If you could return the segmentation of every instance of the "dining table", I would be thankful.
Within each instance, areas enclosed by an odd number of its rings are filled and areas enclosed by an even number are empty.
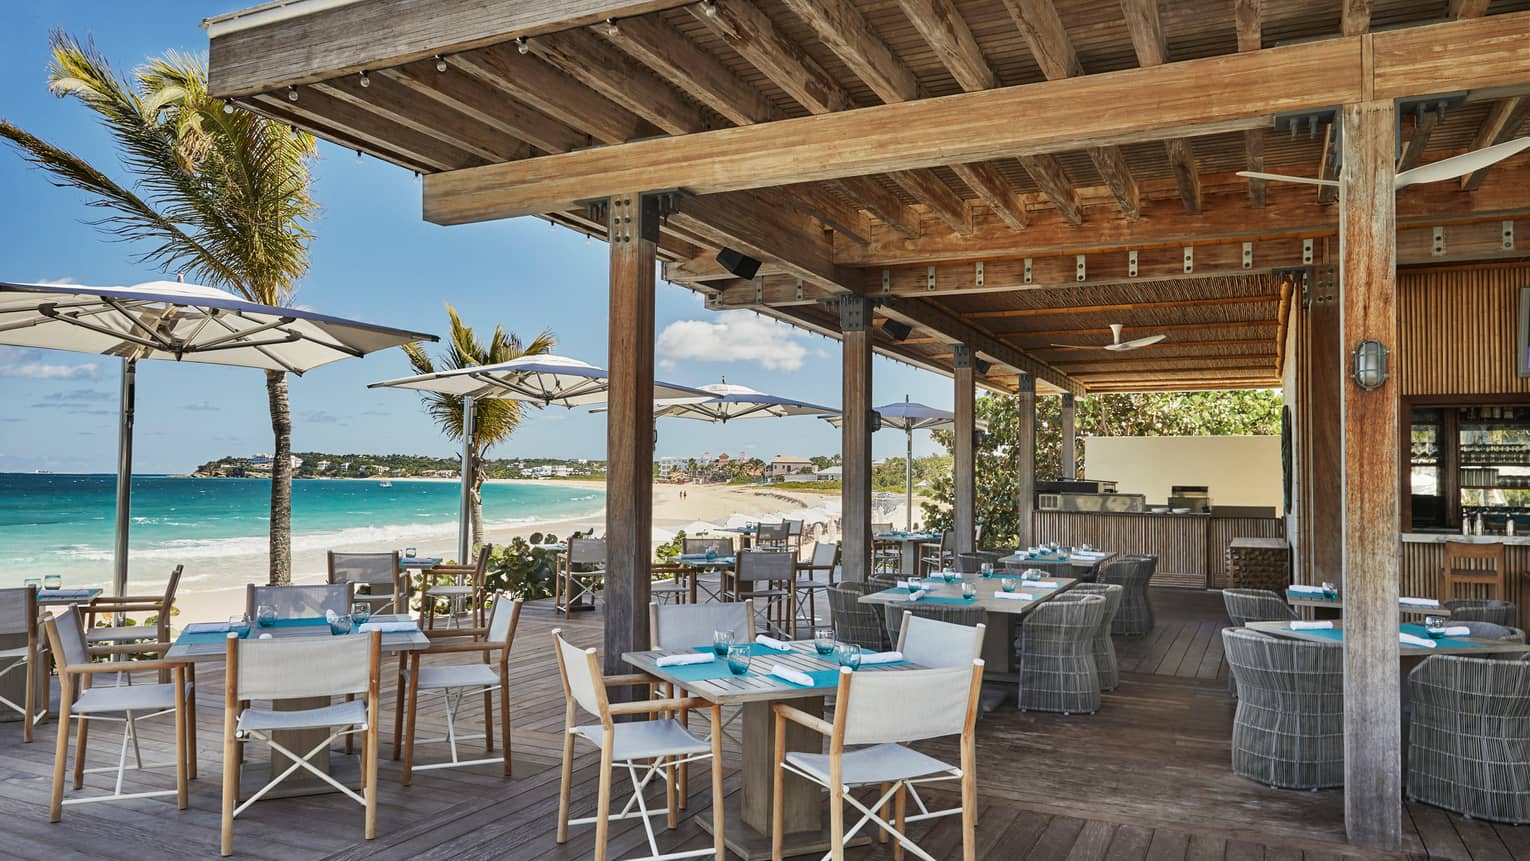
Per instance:
[[[1338,611],[1343,609],[1343,594],[1341,590],[1325,591],[1318,591],[1296,587],[1291,587],[1286,590],[1285,599],[1290,606],[1303,608],[1307,611],[1321,609]],[[1448,617],[1452,616],[1452,611],[1436,599],[1401,596],[1398,602],[1400,614]]]
[[[693,604],[697,603],[699,589],[705,588],[711,594],[709,600],[722,601],[728,591],[724,572],[731,571],[736,563],[736,556],[732,554],[680,554],[675,557],[675,563],[687,569],[687,576],[689,587],[689,601]],[[701,583],[702,574],[719,574],[716,579],[705,584]]]
[[[893,531],[873,534],[873,539],[877,542],[899,544],[900,562],[899,571],[903,577],[917,576],[920,572],[921,550],[926,545],[940,542],[942,538],[941,532],[924,532]]]
[[[742,734],[740,750],[741,790],[728,798],[725,814],[725,843],[743,861],[771,859],[771,840],[775,723],[773,704],[785,701],[815,717],[824,715],[824,698],[837,689],[839,668],[832,657],[819,657],[812,641],[790,641],[786,653],[759,643],[751,644],[751,664],[746,674],[734,675],[725,660],[715,659],[709,663],[662,667],[656,662],[664,656],[712,651],[711,644],[697,644],[694,648],[627,652],[622,657],[632,668],[713,704],[742,707]],[[783,856],[823,855],[831,846],[824,795],[819,786],[789,773],[785,778],[783,797],[784,819],[790,829],[785,835]],[[787,751],[822,752],[825,739],[821,734],[788,721],[785,736]],[[925,667],[908,661],[860,666],[858,673],[904,672]],[[808,674],[814,686],[802,687],[770,674],[776,664]],[[711,817],[700,817],[695,821],[710,832]],[[849,845],[870,842],[864,836]]]
[[[1406,623],[1399,626],[1399,632],[1423,639],[1433,644],[1428,646],[1404,642],[1400,643],[1400,657],[1425,657],[1436,654],[1481,657],[1498,654],[1512,654],[1530,652],[1530,645],[1516,642],[1468,637],[1430,637],[1423,625]],[[1245,627],[1271,635],[1309,642],[1330,644],[1343,643],[1343,625],[1341,620],[1331,620],[1328,628],[1309,628],[1299,621],[1256,621],[1246,623]]]
[[[228,624],[223,623],[194,623],[184,627],[164,656],[166,662],[223,663],[227,655]],[[364,636],[359,630],[346,634],[333,634],[325,618],[291,618],[278,620],[271,626],[252,625],[247,636],[258,637],[268,634],[274,639],[324,639],[337,636]],[[429,648],[430,640],[419,628],[416,620],[405,614],[372,615],[370,621],[381,623],[405,621],[417,623],[409,631],[385,631],[380,639],[383,653],[405,653]],[[300,768],[269,793],[273,797],[286,797],[334,792],[334,787]],[[330,735],[326,729],[278,731],[272,734],[274,739],[290,750],[307,752]],[[310,709],[330,705],[330,696],[273,701],[273,708],[278,711]],[[253,785],[259,786],[291,766],[291,759],[273,749],[271,753],[270,775]],[[336,770],[330,750],[324,749],[308,760],[322,771],[334,774]],[[357,757],[347,757],[347,775],[359,775],[360,763]],[[221,695],[213,694],[221,702]]]
[[[72,604],[88,604],[103,593],[104,589],[96,587],[89,588],[71,588],[45,589],[39,588],[37,592],[37,603],[39,607],[50,606],[66,606]]]
[[[1034,568],[1049,574],[1070,576],[1080,579],[1094,580],[1102,565],[1116,558],[1118,554],[1114,552],[1096,550],[1092,548],[1059,548],[1056,552],[1049,549],[1039,549],[1035,551],[1023,550],[997,559],[998,565],[1016,572]]]

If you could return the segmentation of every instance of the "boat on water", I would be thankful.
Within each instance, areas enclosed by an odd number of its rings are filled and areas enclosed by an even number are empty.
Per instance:
[[[379,487],[387,488],[388,487],[392,487],[391,481],[385,480],[379,482]]]

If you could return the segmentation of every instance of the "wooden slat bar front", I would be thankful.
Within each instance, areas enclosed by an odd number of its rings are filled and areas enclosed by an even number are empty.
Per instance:
[[[1226,584],[1225,549],[1232,539],[1240,537],[1284,537],[1284,522],[1277,518],[1229,518],[1192,514],[1181,515],[1140,513],[1069,512],[1047,510],[1035,512],[1037,541],[1074,546],[1085,544],[1112,549],[1122,555],[1142,554],[1158,556],[1158,566],[1151,585],[1191,588],[1220,588]]]

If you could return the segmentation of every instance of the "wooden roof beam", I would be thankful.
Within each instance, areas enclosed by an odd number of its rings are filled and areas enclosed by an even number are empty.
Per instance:
[[[1082,139],[1105,146],[1262,127],[1272,112],[1303,110],[1371,98],[1390,99],[1439,91],[1518,85],[1530,79],[1530,56],[1523,39],[1530,11],[1278,47],[1097,75],[957,95],[593,149],[426,177],[426,218],[439,223],[459,223],[570,208],[573,202],[620,188],[685,188],[701,194],[1067,150]],[[993,123],[993,116],[1047,116],[1045,123]],[[875,146],[845,146],[845,141],[875,141]]]
[[[1159,12],[1158,0],[1121,0],[1121,6],[1140,67],[1152,67],[1162,65],[1168,61],[1167,39],[1164,33]],[[1166,152],[1183,204],[1188,212],[1195,213],[1201,210],[1199,171],[1191,144],[1185,138],[1175,138],[1165,141]]]
[[[1449,17],[1457,19],[1482,17],[1486,12],[1491,0],[1450,0],[1448,8]]]
[[[1341,31],[1344,36],[1357,36],[1369,32],[1374,0],[1342,0]]]
[[[529,54],[523,55],[512,45],[498,45],[451,58],[450,63],[510,96],[574,128],[582,130],[601,143],[614,144],[658,133],[657,129],[634,113],[596,93]]]
[[[706,129],[707,123],[702,113],[664,81],[628,56],[584,30],[569,30],[532,39],[527,42],[532,54],[608,99],[622,106],[671,135],[682,135]]]
[[[436,70],[434,61],[423,61],[373,73],[375,77],[386,77],[415,92],[503,133],[524,141],[546,153],[564,152],[589,144],[589,136],[512,98],[481,80],[450,65],[444,73]]]
[[[1514,136],[1530,114],[1530,96],[1517,96],[1495,102],[1475,135],[1472,146],[1473,150],[1505,142]],[[1494,166],[1489,166],[1460,178],[1460,188],[1464,191],[1477,191]]]
[[[922,234],[921,216],[918,210],[906,204],[893,192],[883,187],[870,176],[854,176],[827,183],[837,187],[852,200],[888,226],[902,238],[915,239]]]
[[[360,76],[312,85],[304,94],[310,97],[319,92],[349,104],[487,162],[505,161],[527,157],[531,152],[524,142],[507,137],[495,129],[436,102],[416,99],[412,90],[383,75],[368,75],[365,87]]]
[[[259,105],[274,104],[293,116],[308,120],[319,127],[333,128],[367,145],[367,151],[379,150],[393,153],[433,170],[448,171],[481,164],[484,160],[459,148],[445,144],[437,138],[397,123],[354,101],[339,98],[324,90],[311,87],[304,89],[298,101],[293,102],[278,96],[259,96],[251,101]]]
[[[1277,294],[1254,295],[1256,296],[1210,297],[1197,299],[1048,307],[965,312],[962,317],[969,319],[998,319],[1007,318],[1130,312],[1191,307],[1220,306],[1278,303],[1281,297]]]
[[[374,134],[359,134],[352,129],[336,125],[330,117],[312,109],[294,110],[298,106],[281,96],[271,95],[258,95],[242,102],[263,114],[297,129],[349,149],[365,151],[380,159],[417,173],[424,173],[441,168],[427,156],[396,151],[391,140]]]
[[[761,92],[738,77],[711,54],[668,26],[659,17],[638,17],[621,21],[616,28],[598,25],[594,28],[597,34],[603,34],[613,44],[667,80],[687,95],[710,108],[736,125],[747,125],[781,119],[782,115]]]
[[[1260,51],[1262,47],[1263,0],[1234,0],[1234,17],[1238,52]],[[1244,132],[1245,159],[1248,171],[1264,171],[1264,129],[1251,129]],[[1249,202],[1257,208],[1266,205],[1265,180],[1249,178],[1248,183]]]

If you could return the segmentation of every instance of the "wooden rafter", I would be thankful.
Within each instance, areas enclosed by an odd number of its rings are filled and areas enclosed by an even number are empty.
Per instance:
[[[1238,51],[1245,52],[1262,50],[1263,0],[1234,0],[1234,16]],[[1249,171],[1259,172],[1264,170],[1264,129],[1251,129],[1244,132],[1245,160]],[[1250,203],[1256,207],[1265,206],[1265,180],[1250,178],[1248,184]]]
[[[1341,27],[1342,34],[1346,36],[1356,36],[1369,32],[1374,0],[1341,0],[1342,4]]]
[[[1530,96],[1515,96],[1494,103],[1487,117],[1479,128],[1473,140],[1472,149],[1479,149],[1509,140],[1530,116]],[[1480,188],[1485,178],[1493,168],[1489,166],[1461,178],[1459,187],[1465,191],[1474,191]]]
[[[747,125],[781,119],[782,115],[761,92],[739,78],[712,55],[654,17],[639,17],[621,21],[616,28],[597,24],[596,32],[604,35],[614,44],[697,101],[706,105],[736,125]]]
[[[570,30],[529,40],[528,45],[532,54],[608,99],[642,117],[669,134],[682,136],[708,127],[704,115],[672,87],[628,56],[583,30]]]
[[[529,155],[529,148],[522,142],[505,136],[493,128],[435,102],[423,102],[412,97],[412,91],[387,77],[376,75],[367,77],[368,86],[362,86],[360,78],[313,85],[306,94],[311,98],[317,92],[375,115],[486,162],[508,161]]]
[[[657,129],[634,113],[585,87],[535,57],[520,54],[513,45],[497,45],[451,58],[451,63],[508,95],[588,134],[601,143],[614,144],[656,133]]]
[[[1120,0],[1130,37],[1140,66],[1151,67],[1163,65],[1168,60],[1168,47],[1159,12],[1158,0]],[[1166,154],[1183,203],[1189,213],[1199,212],[1202,204],[1198,168],[1192,146],[1185,138],[1174,138],[1165,141]]]
[[[483,81],[449,65],[445,72],[437,71],[434,61],[423,61],[377,72],[373,75],[389,78],[421,95],[501,132],[523,141],[546,153],[564,152],[589,144],[589,136],[556,119],[508,97]]]
[[[1157,309],[1278,303],[1280,299],[1278,293],[1252,296],[1214,297],[1161,301],[1012,309],[967,312],[964,317],[972,319],[995,319],[1105,313],[1132,312]]]

